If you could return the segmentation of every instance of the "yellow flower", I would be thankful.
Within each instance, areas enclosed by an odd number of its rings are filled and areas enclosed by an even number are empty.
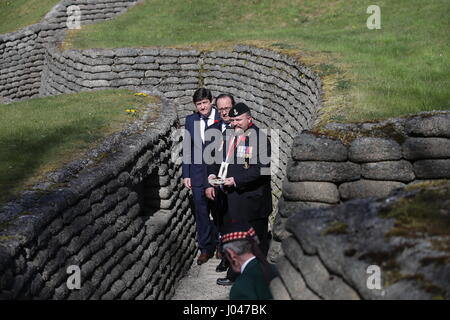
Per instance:
[[[149,95],[145,93],[136,93],[133,95],[138,96],[142,96],[146,97]]]

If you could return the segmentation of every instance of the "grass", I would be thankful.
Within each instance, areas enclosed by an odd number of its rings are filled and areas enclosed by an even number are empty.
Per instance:
[[[362,0],[327,0],[232,0],[228,1],[208,0],[147,0],[131,9],[125,14],[108,21],[86,26],[69,32],[65,48],[169,46],[208,49],[229,48],[238,43],[250,43],[282,51],[294,55],[307,64],[322,76],[325,92],[321,124],[330,121],[358,121],[384,118],[422,111],[450,109],[450,43],[449,39],[450,21],[448,15],[450,4],[447,0],[422,1],[418,0],[378,1],[381,11],[381,30],[369,30],[365,24],[369,16],[366,12],[369,2]],[[40,0],[0,0],[1,33],[36,22],[58,1]]]
[[[112,20],[71,31],[65,48],[168,46],[181,47],[194,47],[211,49],[230,47],[236,43],[254,43],[296,55],[302,61],[313,64],[316,71],[322,75],[325,89],[325,108],[322,116],[324,121],[340,121],[369,120],[437,109],[450,109],[450,43],[449,39],[450,21],[448,15],[450,4],[447,0],[422,1],[416,0],[378,1],[381,11],[381,30],[369,30],[365,24],[369,15],[365,11],[371,3],[361,0],[346,1],[342,0],[321,1],[317,0],[232,0],[228,1],[208,0],[187,1],[169,0],[148,0],[132,9],[127,13]]]
[[[348,225],[344,223],[339,221],[336,221],[331,224],[321,233],[322,235],[335,234],[344,234],[348,233]]]
[[[54,6],[60,2],[60,0],[0,0],[0,34],[11,32],[15,31],[26,26],[40,22],[41,20],[52,8]]]
[[[33,99],[7,104],[0,104],[0,191],[0,203],[11,199],[20,191],[38,181],[48,172],[61,167],[65,164],[80,157],[85,151],[107,135],[119,130],[124,124],[136,119],[143,107],[150,103],[154,102],[154,97],[135,96],[133,92],[125,90],[107,90],[99,92],[88,92]],[[127,112],[126,109],[136,109],[135,113]]]
[[[417,193],[410,197],[401,199],[397,202],[382,211],[381,217],[395,219],[395,223],[393,228],[384,235],[387,237],[393,237],[398,236],[410,238],[423,237],[434,237],[433,244],[433,248],[440,251],[450,252],[450,248],[448,244],[450,240],[450,184],[444,183],[440,180],[433,184],[423,184],[424,188],[419,190]]]
[[[343,144],[348,146],[356,139],[362,137],[376,137],[392,139],[400,144],[404,143],[407,137],[405,133],[400,130],[394,125],[389,123],[390,124],[380,124],[373,127],[368,131],[364,131],[336,130],[325,129],[321,127],[313,129],[311,132],[316,135],[324,135],[332,138],[336,138],[340,140]]]
[[[446,266],[450,261],[449,252],[450,254],[450,185],[448,180],[439,180],[435,181],[424,182],[408,187],[408,190],[419,190],[412,197],[404,198],[385,208],[380,214],[381,217],[395,219],[394,227],[385,234],[386,238],[398,236],[408,238],[414,238],[429,239],[434,250],[440,252],[432,256],[428,256],[421,258],[420,263],[423,266],[433,265],[440,266]],[[382,267],[384,271],[385,282],[383,286],[388,287],[399,281],[405,280],[409,280],[413,281],[417,284],[425,291],[433,295],[433,299],[448,299],[449,297],[445,295],[445,290],[425,279],[424,274],[405,274],[401,273],[400,267],[397,262],[397,256],[406,249],[416,245],[408,242],[403,242],[390,251],[376,252],[369,252],[360,257],[361,260],[366,259]]]

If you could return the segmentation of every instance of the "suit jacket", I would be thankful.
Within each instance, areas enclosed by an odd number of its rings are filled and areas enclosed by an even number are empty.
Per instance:
[[[238,276],[230,291],[230,300],[272,300],[273,298],[269,286],[270,281],[276,276],[276,269],[272,266],[271,273],[267,280],[264,276],[260,261],[256,258],[251,261],[248,264],[245,268],[242,274]]]
[[[205,182],[206,167],[203,160],[203,151],[205,145],[201,138],[200,127],[200,123],[201,119],[200,114],[197,112],[186,117],[185,126],[185,133],[183,139],[183,153],[182,174],[183,178],[191,178],[191,183],[193,187],[203,187]],[[215,113],[214,120],[219,121],[220,117],[217,110],[213,109]]]
[[[270,157],[270,143],[267,137],[256,125],[252,125],[246,132],[247,136],[244,143],[241,142],[234,150],[228,168],[227,177],[234,177],[236,187],[224,187],[227,200],[227,214],[231,220],[241,220],[248,221],[261,218],[267,218],[270,214],[272,210],[272,198],[270,180],[270,174],[261,174],[262,169],[270,171],[270,158],[266,159],[262,159],[263,156]],[[234,130],[228,130],[223,136],[222,151],[222,162],[225,159],[230,147],[230,138],[226,136]],[[221,162],[207,166],[207,176],[211,174],[218,175]]]
[[[211,155],[211,159],[214,155],[215,157],[214,146],[223,143],[223,135],[225,130],[231,128],[230,126],[225,124],[222,119],[221,121],[216,122],[207,128],[205,132],[205,146],[204,150],[206,156]],[[210,206],[213,219],[216,225],[220,229],[223,224],[227,209],[227,200],[226,195],[222,192],[216,192],[216,196],[214,201],[210,201]],[[205,174],[204,186],[208,188],[209,184],[207,178],[208,174]],[[222,157],[220,157],[219,164],[222,160]],[[214,162],[214,159],[209,160]],[[208,147],[211,146],[212,150]],[[210,150],[213,152],[208,152]]]
[[[205,131],[205,140],[204,151],[206,156],[210,157],[209,164],[207,159],[205,160],[207,165],[219,166],[216,168],[220,168],[220,164],[223,160],[221,155],[215,159],[216,156],[214,148],[223,143],[224,138],[226,129],[231,129],[231,126],[227,125],[226,126],[224,131],[223,128],[225,124],[222,119],[209,126]],[[207,176],[209,175],[205,175],[205,186],[207,187],[209,186]]]

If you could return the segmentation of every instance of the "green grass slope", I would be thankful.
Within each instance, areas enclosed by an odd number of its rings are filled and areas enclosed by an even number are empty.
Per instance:
[[[33,99],[7,104],[0,104],[0,191],[0,203],[9,199],[25,187],[37,182],[46,172],[59,168],[70,161],[78,158],[88,149],[107,135],[119,130],[126,123],[135,120],[140,111],[149,103],[155,101],[153,97],[136,96],[130,90],[107,90],[99,92],[88,92]],[[132,108],[138,111],[134,113],[126,111]]]
[[[0,34],[12,32],[24,27],[40,22],[43,17],[57,4],[61,1],[59,0],[0,0]]]
[[[127,13],[112,20],[84,27],[79,31],[70,32],[67,47],[80,48],[104,47],[181,46],[199,46],[205,48],[213,48],[223,43],[258,41],[269,47],[285,49],[292,53],[311,58],[317,71],[323,76],[326,90],[326,112],[331,120],[365,120],[435,109],[450,109],[450,20],[448,16],[450,9],[450,2],[446,0],[421,1],[417,0],[377,1],[381,9],[381,30],[369,30],[365,24],[369,16],[365,11],[372,2],[361,0],[231,0],[227,1],[209,0],[182,1],[174,0],[149,0],[132,8]]]

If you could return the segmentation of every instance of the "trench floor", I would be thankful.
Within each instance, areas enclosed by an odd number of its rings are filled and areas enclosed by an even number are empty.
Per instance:
[[[228,300],[230,290],[232,286],[221,286],[216,284],[217,278],[221,278],[226,276],[226,272],[218,273],[215,270],[216,266],[220,263],[220,260],[214,257],[206,263],[199,266],[196,262],[197,258],[195,258],[187,275],[181,279],[175,291],[175,294],[172,298],[172,300]]]

